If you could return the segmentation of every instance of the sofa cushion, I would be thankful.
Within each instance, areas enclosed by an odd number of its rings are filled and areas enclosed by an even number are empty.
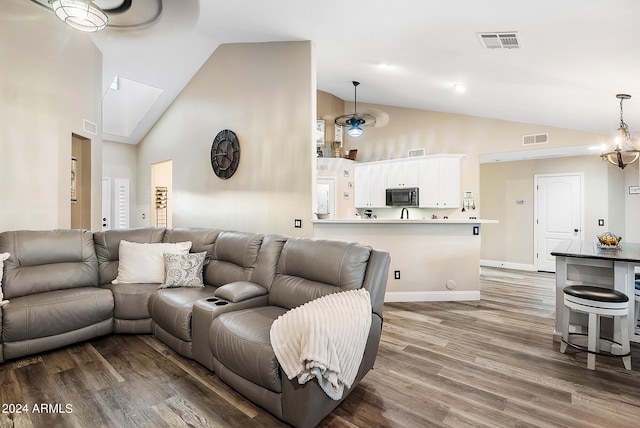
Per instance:
[[[276,273],[269,295],[269,304],[280,306],[290,309],[301,305],[309,301],[331,293],[361,288],[364,280],[368,262],[372,248],[351,242],[302,238],[290,238],[284,245],[279,260]]]
[[[204,273],[204,280],[205,284],[216,286],[221,286],[228,283],[236,281],[247,281],[251,280],[263,239],[263,235],[243,232],[227,231],[223,231],[217,236],[211,261],[206,265]]]
[[[192,328],[191,323],[193,305],[196,301],[214,296],[215,288],[210,286],[198,288],[170,288],[158,290],[150,297],[149,304],[149,311],[154,322],[167,332],[176,337],[184,341],[191,341],[191,332]]]
[[[105,284],[103,288],[110,290],[114,297],[114,318],[124,320],[135,320],[150,319],[150,314],[148,308],[149,297],[157,290],[157,284],[150,284],[142,283],[130,284]]]
[[[92,233],[85,230],[76,229],[60,230],[42,231],[10,231],[0,233],[0,253],[9,252],[12,256],[5,261],[4,270],[3,289],[5,300],[49,291],[98,285],[98,273],[97,260],[93,244]]]
[[[124,283],[163,283],[165,279],[164,253],[187,254],[192,245],[190,241],[178,243],[138,243],[120,240],[118,276],[111,282],[115,284]]]
[[[281,392],[281,381],[279,365],[270,342],[270,331],[273,321],[286,312],[284,308],[273,306],[265,306],[220,314],[213,322],[209,331],[209,345],[213,355],[223,366],[245,379],[274,392]]]
[[[206,261],[212,258],[215,241],[222,230],[217,229],[195,228],[168,228],[166,231],[162,242],[171,243],[191,241],[192,245],[190,252],[196,253],[199,252],[206,252]]]
[[[1,305],[5,302],[4,300],[2,288],[2,281],[4,269],[4,261],[8,259],[10,257],[10,253],[6,252],[8,253],[1,253],[0,256],[0,305]]]
[[[3,342],[14,342],[43,337],[53,336],[84,328],[112,318],[114,306],[113,296],[109,290],[93,287],[83,287],[71,289],[54,291],[13,298],[2,308],[3,327],[2,332]]]
[[[95,250],[99,266],[99,284],[110,284],[116,277],[118,272],[119,258],[119,245],[121,240],[126,240],[130,242],[147,243],[157,243],[162,242],[165,234],[165,228],[150,227],[145,228],[125,229],[109,230],[101,232],[95,232],[93,236],[95,244]]]
[[[179,254],[164,253],[165,273],[165,282],[158,287],[159,289],[163,288],[184,287],[204,287],[203,278],[203,265],[205,260],[206,252],[199,253]]]

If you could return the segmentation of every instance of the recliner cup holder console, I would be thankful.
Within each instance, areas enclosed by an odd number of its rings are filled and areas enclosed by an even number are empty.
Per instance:
[[[206,301],[214,303],[214,305],[220,306],[227,305],[228,303],[228,302],[215,297],[211,297],[213,298],[207,298]]]

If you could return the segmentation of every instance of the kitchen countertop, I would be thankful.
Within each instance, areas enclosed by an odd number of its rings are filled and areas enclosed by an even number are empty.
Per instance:
[[[316,219],[312,220],[312,223],[317,224],[497,224],[499,220],[481,219],[447,219],[439,218],[437,219]]]
[[[554,256],[581,258],[613,260],[629,262],[636,262],[640,263],[640,244],[636,243],[630,243],[620,242],[620,249],[602,249],[598,247],[598,243],[593,241],[577,241],[568,240],[561,241],[551,253]]]

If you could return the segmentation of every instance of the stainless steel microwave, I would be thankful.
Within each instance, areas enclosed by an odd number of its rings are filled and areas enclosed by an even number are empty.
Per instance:
[[[415,187],[410,188],[390,188],[386,189],[386,206],[419,207],[419,188]]]

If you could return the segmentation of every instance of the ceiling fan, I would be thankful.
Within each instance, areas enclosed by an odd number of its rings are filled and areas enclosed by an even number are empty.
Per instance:
[[[365,113],[358,114],[357,109],[357,87],[360,83],[356,81],[353,81],[354,91],[354,113],[340,116],[335,119],[335,124],[343,126],[347,126],[348,128],[347,132],[350,137],[359,137],[363,132],[362,127],[374,126],[376,123],[376,118],[372,115]]]
[[[135,29],[144,27],[157,21],[163,11],[163,0],[137,0],[133,6],[133,0],[31,0],[32,2],[48,9],[52,9],[57,17],[71,27],[84,32],[97,32],[107,27],[125,29]]]

